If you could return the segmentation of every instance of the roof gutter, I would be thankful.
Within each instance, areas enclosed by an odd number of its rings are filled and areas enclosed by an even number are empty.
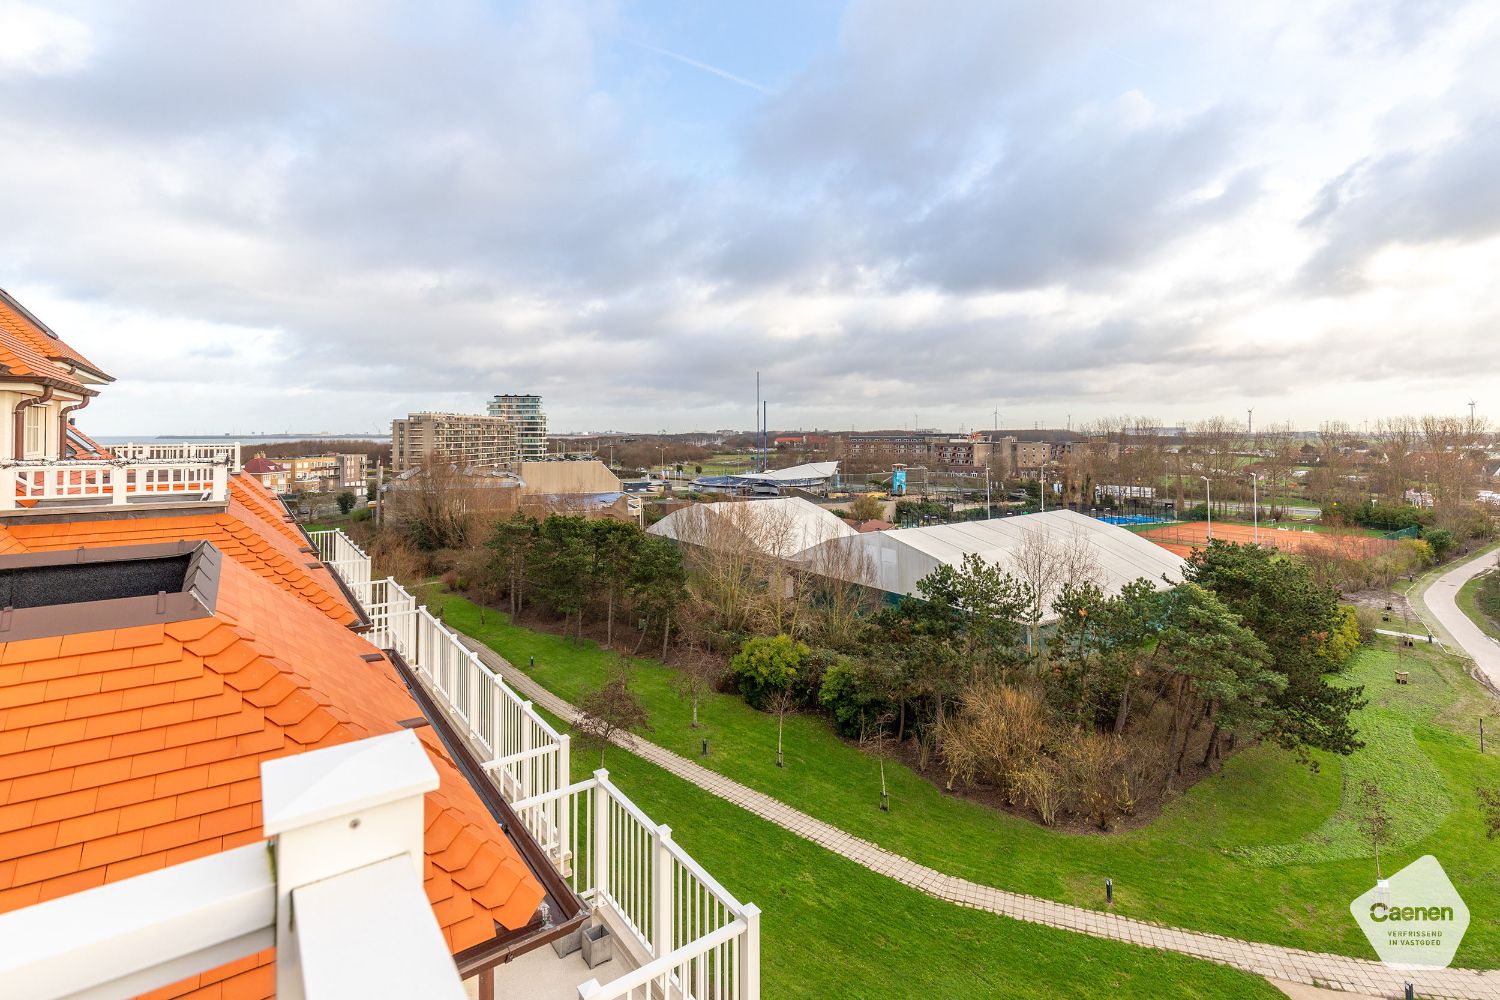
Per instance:
[[[25,459],[25,410],[33,406],[45,404],[53,398],[56,389],[51,385],[45,385],[40,395],[22,398],[15,406],[13,417],[13,459]]]
[[[399,652],[387,648],[386,655],[461,773],[517,850],[522,861],[544,888],[550,924],[536,917],[525,927],[499,933],[492,939],[454,956],[461,976],[467,977],[494,967],[570,933],[589,920],[592,910],[556,868],[485,772],[481,761]]]
[[[60,409],[58,438],[60,459],[66,457],[66,440],[71,414],[88,406],[92,397],[86,396],[76,403],[63,405]]]

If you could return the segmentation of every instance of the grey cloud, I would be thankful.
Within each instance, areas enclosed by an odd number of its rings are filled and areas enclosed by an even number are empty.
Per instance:
[[[1235,113],[1224,109],[1181,122],[1127,129],[1108,119],[1086,129],[1043,137],[1033,148],[1017,148],[1004,157],[971,189],[945,199],[896,239],[912,251],[906,269],[915,278],[953,288],[1018,288],[1060,281],[1078,282],[1101,270],[1129,267],[1197,228],[1216,222],[1248,205],[1257,190],[1253,172],[1241,172],[1229,179],[1221,195],[1194,199],[1190,193],[1219,179],[1236,145]]]
[[[1387,245],[1480,240],[1500,232],[1500,116],[1491,115],[1470,122],[1462,132],[1433,149],[1390,153],[1361,161],[1326,185],[1302,225],[1320,235],[1324,242],[1303,268],[1304,284],[1315,290],[1350,291],[1360,288],[1359,265]]]

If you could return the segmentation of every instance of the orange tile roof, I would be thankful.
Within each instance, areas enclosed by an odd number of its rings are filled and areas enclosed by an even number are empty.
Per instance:
[[[300,551],[307,541],[288,517],[279,500],[250,476],[231,476],[228,511],[116,520],[94,519],[63,523],[38,524],[20,521],[0,528],[0,554],[25,551],[46,551],[81,547],[128,545],[183,540],[211,542],[223,552],[287,592],[294,593],[338,623],[347,625],[360,620],[331,573],[314,555]]]
[[[259,765],[266,759],[398,730],[398,721],[422,714],[390,663],[362,660],[373,648],[308,601],[232,559],[223,562],[216,614],[211,618],[0,644],[0,913],[261,839]],[[513,929],[526,925],[544,892],[429,726],[417,733],[440,775],[440,788],[426,796],[426,891],[453,953],[492,939],[498,925]],[[275,989],[267,953],[192,979],[158,995],[268,997]]]
[[[96,390],[86,388],[70,368],[82,367],[102,378],[109,378],[101,369],[42,326],[13,298],[0,289],[0,364],[11,376],[35,378],[54,382],[74,390],[93,394]]]

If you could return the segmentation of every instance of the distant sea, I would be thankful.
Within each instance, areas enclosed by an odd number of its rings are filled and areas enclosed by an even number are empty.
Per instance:
[[[356,433],[321,433],[273,435],[251,434],[193,435],[138,435],[134,436],[100,435],[93,439],[106,446],[131,443],[174,442],[209,443],[274,444],[311,440],[347,440],[385,442],[390,441],[390,434]]]

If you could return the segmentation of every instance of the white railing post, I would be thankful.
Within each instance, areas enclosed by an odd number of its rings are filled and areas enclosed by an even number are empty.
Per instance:
[[[674,863],[669,847],[672,837],[671,827],[664,824],[657,827],[653,850],[653,917],[652,940],[654,958],[662,958],[675,950],[673,941],[674,885],[673,875]]]
[[[212,500],[217,501],[228,499],[228,466],[220,464],[213,467],[213,485]]]
[[[526,701],[522,703],[521,722],[521,741],[520,752],[525,753],[533,749],[532,718],[532,702]],[[526,797],[548,789],[534,789],[530,776],[535,766],[529,757],[521,761],[521,769],[518,775],[519,796]]]
[[[0,471],[0,510],[14,510],[17,506],[17,492],[20,486],[20,478],[16,469],[12,468],[6,468]]]
[[[602,905],[608,893],[609,877],[609,810],[608,771],[602,768],[594,772],[596,783],[592,796],[593,815],[592,820],[592,851],[594,863],[595,887],[594,905]]]
[[[558,796],[555,817],[555,822],[558,833],[558,866],[565,876],[576,867],[577,859],[569,857],[569,846],[571,842],[570,809],[571,796],[565,794]],[[562,734],[558,740],[558,751],[556,755],[557,774],[554,787],[558,789],[566,788],[571,782],[570,759],[570,735]]]
[[[420,888],[423,872],[423,794],[438,787],[438,775],[414,733],[404,731],[269,761],[262,765],[262,808],[265,833],[276,836],[275,863],[277,882],[277,996],[282,1000],[303,1000],[302,958],[295,947],[286,948],[282,943],[294,943],[293,892],[324,880],[381,862],[404,857]]]
[[[742,916],[746,924],[738,966],[739,982],[735,1000],[759,1000],[760,994],[760,909],[753,904],[745,904],[742,909]]]
[[[122,506],[128,504],[128,474],[125,468],[119,466],[106,470],[104,477],[108,482],[111,496],[111,506]]]

